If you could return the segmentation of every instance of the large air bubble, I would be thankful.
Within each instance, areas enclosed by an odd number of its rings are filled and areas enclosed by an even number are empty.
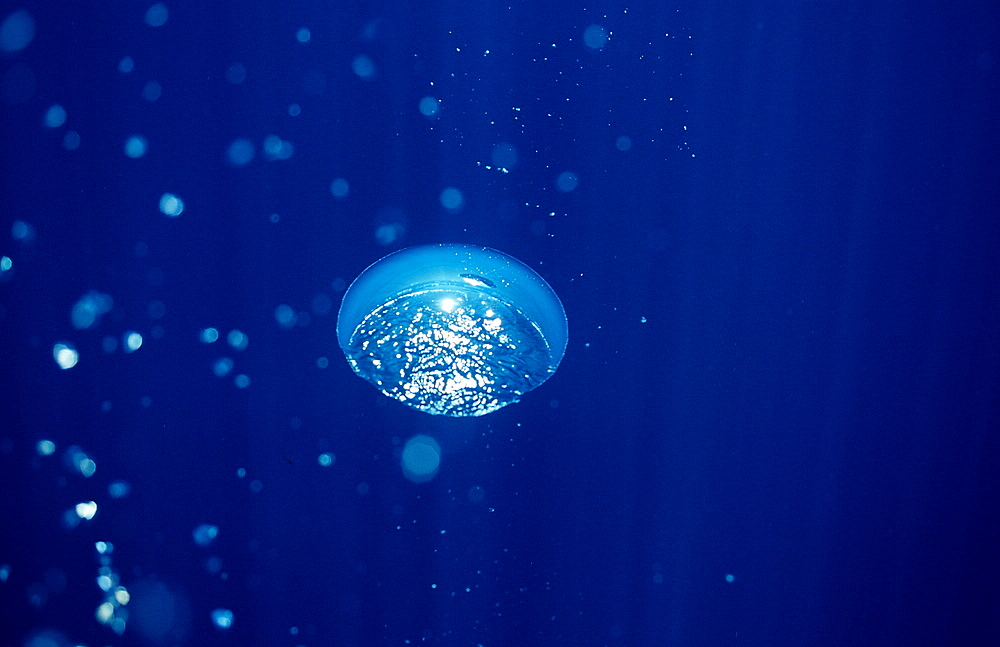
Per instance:
[[[568,334],[564,308],[551,287],[529,267],[502,252],[480,246],[443,244],[413,247],[388,255],[365,270],[346,291],[337,322],[338,341],[354,371],[385,394],[425,413],[458,417],[481,416],[518,401],[523,394],[539,386],[554,373],[565,352]]]

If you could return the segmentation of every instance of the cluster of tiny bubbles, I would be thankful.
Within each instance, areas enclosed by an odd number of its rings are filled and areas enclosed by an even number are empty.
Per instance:
[[[376,67],[374,62],[368,55],[360,54],[355,56],[352,62],[352,71],[360,78],[364,80],[374,80],[376,73]]]
[[[103,599],[95,611],[95,616],[99,623],[108,627],[118,635],[123,635],[128,618],[128,610],[126,606],[131,600],[131,594],[120,582],[120,578],[112,563],[112,555],[114,548],[111,542],[99,541],[94,544],[98,555],[99,566],[96,582],[103,595]]]
[[[446,210],[454,212],[461,210],[464,205],[465,200],[462,191],[454,187],[447,187],[441,191],[439,199],[441,204]]]
[[[419,101],[418,108],[420,113],[424,116],[430,118],[437,117],[440,111],[440,100],[431,96],[425,96]]]
[[[238,352],[245,350],[249,343],[249,337],[243,332],[237,329],[233,329],[226,335],[226,343],[233,349]],[[228,376],[233,370],[236,362],[229,356],[216,358],[212,363],[213,374],[220,378]],[[221,338],[218,328],[208,327],[201,330],[199,334],[199,340],[204,344],[214,344]],[[250,383],[250,377],[241,373],[234,375],[233,382],[239,389],[247,388]]]
[[[560,173],[556,181],[556,185],[559,190],[565,192],[570,192],[577,188],[579,181],[579,177],[573,172],[569,171],[565,171]]]
[[[441,448],[435,439],[426,435],[416,435],[407,440],[402,451],[400,461],[403,474],[407,479],[415,483],[422,483],[432,480],[438,472],[441,459]]]

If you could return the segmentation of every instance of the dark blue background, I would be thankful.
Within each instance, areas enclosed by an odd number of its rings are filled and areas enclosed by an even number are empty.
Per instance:
[[[148,26],[145,3],[54,2],[3,3],[0,20],[23,6],[35,20],[35,39],[22,51],[0,54],[3,100],[0,116],[0,252],[15,264],[0,286],[0,562],[10,573],[0,585],[0,645],[23,645],[46,629],[86,645],[993,645],[1000,630],[997,476],[1000,382],[998,272],[998,21],[995,2],[637,2],[170,2],[166,25]],[[389,250],[437,241],[498,247],[537,269],[561,296],[570,320],[570,344],[559,372],[522,402],[480,419],[435,419],[392,402],[352,374],[335,341],[335,314],[344,285]],[[133,595],[129,625],[120,637],[96,621],[98,540],[114,543],[113,566]],[[398,467],[401,443],[423,432],[443,446],[441,473],[417,486]],[[112,295],[115,308],[91,329],[74,330],[69,312],[90,289]],[[248,334],[245,351],[198,341],[209,326]],[[60,457],[75,444],[97,462],[93,478],[74,474]],[[226,150],[236,137],[254,141],[258,155],[245,167],[226,164]],[[132,329],[146,340],[135,353],[102,350],[103,339]],[[94,520],[65,529],[63,511],[92,498],[100,507]],[[515,146],[519,161],[508,175],[485,167],[501,142]],[[166,591],[176,607],[142,617],[143,591]],[[289,160],[267,160],[260,145],[271,134],[292,143]],[[53,360],[53,343],[74,343],[81,362],[65,372]],[[183,197],[185,212],[168,219],[157,208],[165,191]],[[130,160],[121,147],[133,133],[148,138],[148,154]],[[595,23],[611,34],[602,50],[585,47],[584,30]],[[437,198],[446,186],[463,191],[464,208],[449,212]],[[220,527],[212,546],[196,545],[191,530],[206,522]],[[351,71],[357,54],[371,56],[378,74],[365,81]],[[66,107],[67,124],[47,129],[42,118],[53,103]],[[274,317],[281,303],[305,315],[288,331]],[[385,222],[399,223],[403,236],[385,246],[374,235]],[[421,116],[417,103],[428,94],[442,101],[437,119]],[[560,192],[555,177],[569,169],[580,177],[576,191]],[[338,202],[328,188],[336,176],[350,181],[350,196]],[[230,630],[211,625],[216,607],[234,611]],[[107,485],[121,479],[132,487],[127,498],[109,498]],[[217,379],[211,362],[232,356],[234,373]],[[35,228],[31,242],[10,237],[18,219]],[[243,83],[225,78],[234,62],[247,68]],[[56,442],[55,456],[37,456],[40,439]],[[152,79],[163,87],[157,101],[142,98]],[[331,299],[333,311],[311,310],[318,294]],[[78,149],[62,145],[68,129],[80,134]],[[330,468],[316,463],[321,451],[337,455]],[[221,558],[222,574],[204,568],[212,556]],[[135,59],[134,72],[118,72],[124,56]]]

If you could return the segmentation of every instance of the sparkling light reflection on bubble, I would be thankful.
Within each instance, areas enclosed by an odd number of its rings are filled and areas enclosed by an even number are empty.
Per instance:
[[[79,355],[75,348],[67,342],[62,343],[56,343],[53,347],[53,355],[56,362],[62,370],[67,370],[73,368],[79,362]]]
[[[318,460],[319,465],[326,467],[333,465],[336,459],[335,455],[331,453],[323,453],[319,455]]]
[[[206,344],[213,343],[218,340],[219,336],[218,330],[212,327],[208,327],[201,331],[199,337],[201,342]]]
[[[438,471],[440,464],[441,452],[440,447],[436,440],[427,435],[418,435],[409,439],[404,446],[401,458],[401,464],[405,477],[416,483],[426,482],[434,478]]]
[[[40,440],[36,445],[36,450],[39,456],[48,456],[53,454],[56,450],[56,446],[54,442],[50,440]]]
[[[159,203],[159,208],[162,213],[169,217],[177,217],[184,211],[184,203],[182,199],[173,193],[164,193],[161,197]]]

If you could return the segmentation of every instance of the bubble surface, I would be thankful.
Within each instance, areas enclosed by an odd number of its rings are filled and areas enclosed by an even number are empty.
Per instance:
[[[556,294],[538,274],[512,257],[492,249],[467,245],[431,245],[410,248],[387,256],[364,271],[345,293],[338,320],[338,339],[354,371],[386,395],[426,413],[456,417],[482,416],[519,400],[522,395],[540,385],[554,373],[565,351],[567,336],[566,314]]]

